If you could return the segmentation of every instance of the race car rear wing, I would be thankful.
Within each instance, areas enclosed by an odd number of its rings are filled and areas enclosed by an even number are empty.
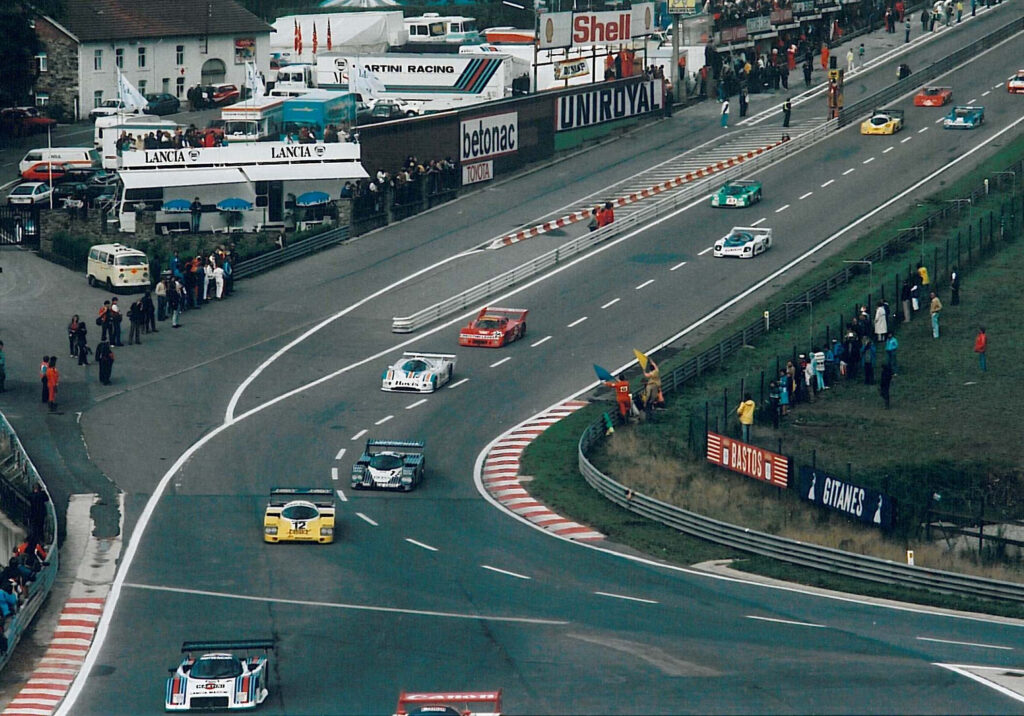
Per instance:
[[[189,641],[183,642],[181,649],[181,653],[188,653],[194,651],[202,651],[206,652],[220,650],[230,651],[237,650],[269,650],[274,648],[274,643],[273,639],[249,639],[247,640],[225,641]]]
[[[953,107],[953,112],[960,111],[984,111],[984,106],[974,105],[957,105]]]
[[[422,453],[426,444],[422,441],[406,441],[375,439],[368,439],[366,445],[366,452],[371,455],[390,451],[406,453]]]
[[[734,179],[729,181],[726,183],[730,185],[741,186],[753,186],[760,183],[760,182],[756,180],[746,179]]]
[[[772,236],[772,229],[768,227],[733,227],[730,233],[740,232],[744,232],[748,233],[752,236]]]
[[[878,109],[877,108],[872,111],[872,116],[879,114],[884,114],[896,118],[903,119],[905,113],[903,109],[892,108]]]
[[[274,506],[283,506],[290,501],[304,498],[319,507],[330,507],[334,505],[334,492],[328,488],[275,487],[270,491],[269,505]]]
[[[486,316],[505,316],[522,320],[527,314],[529,309],[494,307],[484,307],[479,311],[478,318]]]
[[[456,354],[451,354],[433,353],[413,351],[405,351],[403,354],[403,358],[423,358],[444,359],[448,359],[455,363],[457,358]]]
[[[481,716],[488,714],[492,716],[500,716],[502,692],[500,688],[496,691],[482,692],[401,692],[396,710],[396,716],[404,716],[407,712],[406,707],[417,705],[448,705],[456,708],[463,713],[469,713]],[[491,710],[485,711],[475,708],[466,708],[473,704],[486,704]]]

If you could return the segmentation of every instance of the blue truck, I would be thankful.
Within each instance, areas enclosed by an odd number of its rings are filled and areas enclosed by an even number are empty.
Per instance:
[[[298,140],[303,128],[309,130],[317,140],[323,140],[326,127],[333,124],[338,130],[348,130],[356,124],[356,95],[347,92],[320,90],[313,90],[302,96],[286,99],[283,107],[282,130],[281,141]]]

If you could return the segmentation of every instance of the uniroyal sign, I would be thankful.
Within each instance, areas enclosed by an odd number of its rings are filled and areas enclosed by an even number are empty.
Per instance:
[[[782,488],[789,487],[789,458],[734,439],[708,431],[707,436],[707,460],[711,463]]]
[[[574,93],[561,95],[557,98],[556,109],[556,132],[560,132],[662,111],[663,103],[662,80],[648,80],[632,83],[603,83],[587,85],[587,89]]]
[[[597,12],[579,12],[541,13],[539,19],[540,33],[539,44],[540,50],[584,45],[625,43],[633,39],[648,35],[654,32],[654,3],[636,3],[629,10]]]
[[[518,112],[505,113],[476,117],[460,122],[460,164],[466,164],[514,153],[518,150]]]

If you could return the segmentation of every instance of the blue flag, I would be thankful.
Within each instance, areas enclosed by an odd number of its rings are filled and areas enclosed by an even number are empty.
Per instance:
[[[605,381],[609,381],[613,382],[615,380],[611,373],[604,368],[594,363],[593,365],[594,370],[599,380]]]

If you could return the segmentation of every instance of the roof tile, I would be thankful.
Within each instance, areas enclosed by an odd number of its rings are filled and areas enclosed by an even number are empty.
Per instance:
[[[196,36],[271,32],[272,27],[233,0],[109,0],[74,0],[68,2],[61,22],[82,41],[138,39],[171,36]]]

